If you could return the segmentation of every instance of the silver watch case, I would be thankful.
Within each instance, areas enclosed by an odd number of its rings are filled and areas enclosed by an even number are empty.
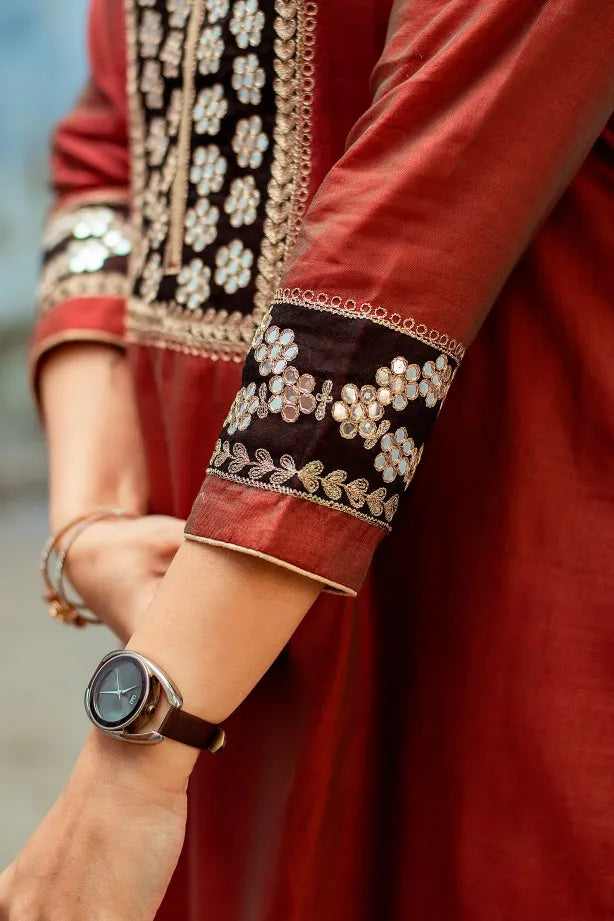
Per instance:
[[[85,691],[85,709],[90,720],[100,731],[121,741],[139,744],[158,744],[166,738],[156,730],[140,731],[140,726],[151,718],[158,708],[160,689],[164,691],[170,707],[181,708],[184,703],[181,694],[164,672],[147,658],[131,650],[112,651],[102,659],[95,671]],[[98,720],[92,706],[91,699],[92,688],[101,668],[114,658],[119,656],[127,656],[133,659],[143,667],[146,678],[146,685],[144,697],[136,712],[132,714],[126,722],[112,729],[101,724]]]

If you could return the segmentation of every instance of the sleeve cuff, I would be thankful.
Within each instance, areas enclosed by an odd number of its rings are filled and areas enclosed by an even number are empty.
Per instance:
[[[262,484],[245,485],[221,478],[218,474],[211,472],[207,477],[186,526],[185,538],[233,549],[279,564],[323,583],[327,590],[349,596],[356,595],[366,575],[375,549],[387,532],[382,528],[335,508],[283,492],[270,491]]]
[[[104,343],[123,349],[124,343],[125,299],[119,296],[109,297],[71,298],[37,319],[30,346],[29,361],[30,380],[34,395],[38,393],[38,374],[42,358],[52,349],[65,343],[94,342]]]

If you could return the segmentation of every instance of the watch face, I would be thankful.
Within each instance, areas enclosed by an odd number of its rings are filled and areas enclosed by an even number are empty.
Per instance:
[[[117,655],[102,665],[92,681],[89,699],[91,710],[96,720],[104,727],[115,728],[128,724],[138,714],[148,692],[149,682],[147,673],[143,665],[129,655]]]

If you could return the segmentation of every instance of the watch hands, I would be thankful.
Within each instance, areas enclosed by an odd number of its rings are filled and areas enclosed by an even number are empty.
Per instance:
[[[139,685],[135,685],[124,689],[120,689],[119,694],[124,694],[129,692],[129,691],[137,689]],[[98,693],[103,694],[112,694],[118,696],[117,690],[102,690]]]
[[[116,671],[117,689],[117,695],[119,699],[121,696],[121,692],[119,682],[119,671]]]

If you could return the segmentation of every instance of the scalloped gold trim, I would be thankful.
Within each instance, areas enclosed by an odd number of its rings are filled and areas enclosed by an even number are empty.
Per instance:
[[[282,306],[286,304],[334,313],[351,318],[368,320],[414,338],[439,349],[454,358],[460,363],[465,353],[465,348],[462,343],[435,329],[430,329],[423,323],[419,323],[412,317],[403,317],[397,312],[391,312],[379,305],[375,306],[367,302],[360,302],[350,298],[344,300],[343,296],[318,293],[310,289],[290,288],[278,288],[274,296],[272,306]]]
[[[253,316],[257,324],[268,308],[274,291],[282,276],[285,262],[296,241],[308,199],[311,173],[312,115],[314,80],[314,58],[317,6],[315,2],[276,0],[275,36],[275,73],[276,115],[272,174],[267,190],[268,204],[263,229],[263,240],[259,258]]]

